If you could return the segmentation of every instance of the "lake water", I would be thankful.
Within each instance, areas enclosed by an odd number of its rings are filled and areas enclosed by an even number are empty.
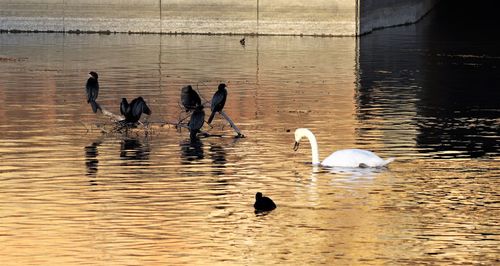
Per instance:
[[[240,36],[81,35],[71,34],[0,34],[0,260],[3,265],[305,265],[498,264],[500,251],[500,136],[500,42],[473,29],[464,34],[460,24],[436,17],[436,11],[416,25],[378,31],[361,38],[247,37],[245,46],[239,45]],[[175,121],[184,116],[179,106],[180,87],[191,83],[209,100],[220,81],[227,82],[229,94],[225,110],[247,137],[235,140],[233,131],[219,115],[207,131],[224,135],[190,142],[189,131],[157,126],[147,135],[135,131],[128,134],[102,134],[96,125],[111,127],[108,117],[93,114],[85,99],[85,81],[90,70],[98,71],[100,84],[99,104],[117,114],[121,98],[143,96],[153,111],[150,122]],[[294,153],[293,131],[300,127],[310,128],[318,139],[321,159],[337,149],[357,147],[372,150],[384,158],[396,157],[389,169],[373,170],[313,169],[307,141]],[[279,207],[267,215],[257,216],[253,212],[254,194],[259,191],[272,198]]]

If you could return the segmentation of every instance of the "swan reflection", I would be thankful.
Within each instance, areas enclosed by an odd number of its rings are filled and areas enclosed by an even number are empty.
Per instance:
[[[380,168],[362,168],[340,167],[324,167],[324,171],[333,174],[337,175],[339,177],[343,177],[347,180],[353,181],[356,180],[371,180],[376,178],[380,174],[388,170],[384,167]]]

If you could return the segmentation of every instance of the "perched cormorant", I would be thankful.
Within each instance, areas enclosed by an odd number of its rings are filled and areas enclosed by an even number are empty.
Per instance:
[[[201,105],[201,99],[197,92],[193,89],[191,85],[190,85],[183,87],[181,90],[181,101],[186,111],[193,110],[198,106]]]
[[[148,115],[151,115],[151,111],[142,97],[138,97],[131,101],[128,108],[126,113],[125,114],[125,122],[131,123],[135,123],[138,122],[143,112],[144,113]],[[121,108],[123,104],[123,98],[122,101]]]
[[[215,93],[212,98],[211,105],[211,114],[208,120],[209,125],[212,121],[214,117],[216,112],[221,112],[224,107],[226,101],[227,95],[226,85],[224,83],[220,83],[222,84],[219,84],[218,89]]]
[[[99,105],[96,101],[98,94],[99,90],[98,75],[96,72],[92,71],[89,74],[90,76],[87,81],[86,85],[87,103],[90,103],[92,108],[93,112],[96,113],[98,109],[102,111],[101,107]]]
[[[268,197],[264,197],[261,192],[257,192],[255,197],[256,199],[254,206],[256,212],[262,212],[274,210],[276,208],[276,204],[269,198]]]
[[[188,125],[190,132],[190,139],[192,140],[196,139],[197,132],[198,134],[204,123],[205,114],[203,110],[203,106],[202,105],[198,105],[192,114],[189,122]]]
[[[122,100],[120,106],[120,112],[124,117],[128,113],[130,104],[128,103],[126,98],[122,98]]]

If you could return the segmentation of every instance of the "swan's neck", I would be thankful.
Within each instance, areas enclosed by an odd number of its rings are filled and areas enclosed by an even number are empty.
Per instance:
[[[320,163],[319,157],[319,153],[317,141],[313,133],[309,131],[305,132],[305,134],[306,138],[307,137],[309,141],[311,146],[312,158],[312,164],[315,165],[319,165]]]

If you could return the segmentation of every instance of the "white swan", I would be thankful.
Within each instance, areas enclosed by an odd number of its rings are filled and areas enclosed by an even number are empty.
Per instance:
[[[337,151],[331,154],[320,163],[319,158],[318,145],[314,135],[308,128],[299,128],[295,130],[295,141],[294,150],[297,151],[300,141],[303,137],[307,137],[310,143],[312,152],[312,165],[320,165],[330,167],[381,167],[385,166],[394,160],[394,158],[384,160],[372,152],[370,151],[358,149],[346,149]]]

